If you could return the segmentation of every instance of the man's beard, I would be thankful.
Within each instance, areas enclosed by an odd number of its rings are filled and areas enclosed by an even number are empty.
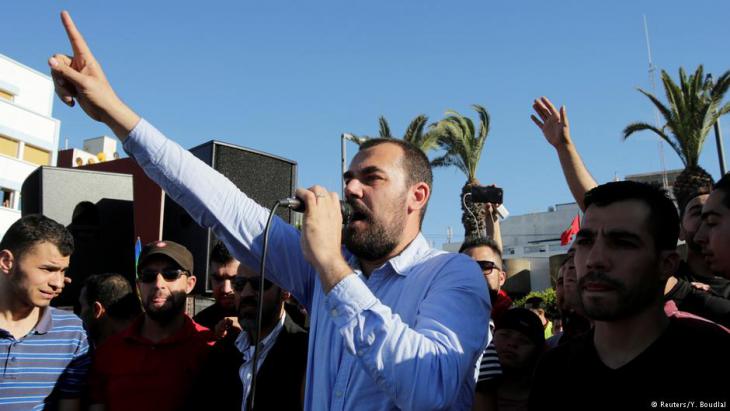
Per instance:
[[[240,300],[237,314],[239,323],[245,330],[249,332],[249,336],[254,340],[257,329],[256,325],[257,319],[258,298],[250,296]],[[265,300],[262,309],[262,324],[261,329],[265,330],[270,327],[278,321],[281,307],[281,290],[279,290],[274,303],[267,303]],[[248,312],[244,312],[241,308],[248,308]]]
[[[363,206],[356,202],[350,202],[353,209],[353,219],[363,221],[369,224],[362,230],[357,230],[346,225],[343,233],[344,243],[348,250],[358,258],[365,261],[376,261],[385,257],[393,251],[398,244],[404,228],[406,216],[405,212],[395,207],[391,207],[392,224],[388,225],[381,220],[376,220],[370,211]]]
[[[162,325],[168,324],[184,311],[186,300],[186,293],[182,291],[174,291],[167,299],[170,304],[166,304],[159,308],[152,307],[152,300],[156,297],[153,295],[144,302],[145,313],[154,321]]]
[[[578,303],[588,318],[598,321],[614,321],[629,318],[657,302],[661,295],[661,289],[658,278],[654,280],[650,278],[643,277],[641,281],[630,287],[602,272],[592,271],[578,280]],[[584,299],[584,292],[583,285],[588,281],[606,284],[614,289],[605,294],[614,294],[617,298],[612,302],[597,302],[587,303]]]

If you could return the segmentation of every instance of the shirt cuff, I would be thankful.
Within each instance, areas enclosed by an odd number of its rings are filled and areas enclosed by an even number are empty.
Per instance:
[[[140,120],[130,132],[130,133],[123,143],[123,149],[129,156],[134,158],[138,155],[142,154],[146,151],[148,153],[156,153],[165,142],[165,138],[160,138],[161,134],[155,127],[143,118],[140,119]]]
[[[361,312],[371,307],[377,302],[377,298],[373,295],[371,291],[359,277],[353,273],[347,276],[331,289],[324,299],[330,316],[338,327],[342,327],[346,325],[356,316]]]

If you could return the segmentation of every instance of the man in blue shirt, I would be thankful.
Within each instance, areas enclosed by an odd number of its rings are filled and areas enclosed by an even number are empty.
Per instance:
[[[382,409],[424,410],[435,409],[470,409],[474,394],[476,362],[488,341],[486,327],[474,325],[488,323],[490,305],[487,288],[477,265],[466,256],[431,249],[419,230],[431,191],[431,169],[423,152],[400,140],[378,139],[364,143],[345,174],[347,199],[354,209],[352,220],[343,229],[338,195],[319,186],[297,190],[297,194],[307,204],[301,233],[280,219],[274,219],[271,229],[270,249],[277,251],[266,259],[266,277],[291,292],[311,313],[305,410]],[[68,14],[61,15],[73,49],[73,57],[56,54],[49,61],[59,97],[71,106],[76,100],[90,117],[106,123],[123,142],[125,149],[149,175],[202,226],[210,227],[244,265],[258,268],[261,256],[263,233],[269,211],[252,201],[231,182],[167,138],[124,104],[116,95]]]
[[[80,319],[73,314],[50,307],[50,302],[63,289],[65,274],[74,245],[72,236],[64,226],[42,215],[28,215],[15,222],[8,230],[0,242],[0,410],[54,409],[67,410],[80,410],[80,399],[89,366],[87,338]]]

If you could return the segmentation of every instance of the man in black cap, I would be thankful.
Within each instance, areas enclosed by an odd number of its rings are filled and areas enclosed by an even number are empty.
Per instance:
[[[92,409],[148,410],[177,410],[182,409],[192,388],[192,382],[200,371],[208,353],[208,344],[212,337],[208,330],[194,322],[184,311],[186,295],[192,291],[196,282],[193,269],[193,256],[184,246],[170,241],[156,241],[145,246],[140,256],[137,282],[145,314],[136,320],[129,328],[110,338],[101,346],[95,355],[91,381],[91,397]]]

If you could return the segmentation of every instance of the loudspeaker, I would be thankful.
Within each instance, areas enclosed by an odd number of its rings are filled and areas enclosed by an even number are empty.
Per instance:
[[[296,185],[296,162],[266,153],[217,141],[210,141],[189,150],[197,157],[231,180],[241,191],[258,203],[270,209],[276,200],[292,196]],[[163,239],[175,241],[186,246],[193,255],[197,281],[194,293],[210,292],[209,277],[209,259],[210,253],[217,239],[212,230],[202,228],[176,203],[166,195],[164,204]],[[291,223],[292,213],[289,209],[279,209],[276,215]],[[256,271],[259,267],[253,267]]]
[[[75,306],[78,301],[79,292],[86,277],[93,274],[112,272],[121,274],[134,282],[134,237],[133,184],[132,175],[42,166],[35,170],[24,182],[21,189],[22,200],[21,209],[22,215],[40,213],[66,226],[73,234],[75,247],[67,274],[73,280],[54,301],[54,305],[65,306]]]

